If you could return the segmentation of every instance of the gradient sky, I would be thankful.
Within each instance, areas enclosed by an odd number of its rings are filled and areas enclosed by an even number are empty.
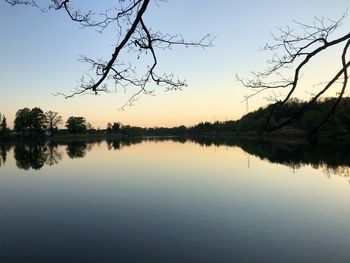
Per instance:
[[[154,29],[172,33],[181,33],[188,40],[197,40],[208,33],[216,36],[214,47],[206,50],[179,48],[172,51],[159,53],[159,72],[173,72],[186,79],[189,85],[182,91],[166,92],[155,87],[157,96],[142,96],[136,104],[122,112],[118,110],[132,93],[132,89],[125,94],[120,88],[116,94],[106,94],[99,96],[82,96],[67,100],[51,95],[55,92],[67,92],[73,90],[81,76],[89,67],[77,61],[79,54],[97,58],[109,58],[113,49],[115,36],[111,30],[101,34],[91,29],[81,29],[78,24],[73,24],[63,12],[54,12],[42,13],[34,8],[21,6],[11,7],[2,0],[0,4],[0,31],[1,35],[0,64],[1,79],[0,88],[0,112],[6,115],[11,124],[17,110],[24,107],[41,107],[44,111],[51,110],[59,112],[65,119],[71,116],[83,116],[96,127],[105,128],[107,123],[117,121],[127,124],[145,126],[159,126],[190,125],[203,121],[237,119],[246,113],[246,105],[240,101],[250,92],[235,80],[235,73],[245,76],[252,70],[265,68],[269,54],[258,51],[267,42],[271,42],[271,34],[276,26],[290,26],[294,20],[310,23],[314,16],[325,16],[335,19],[339,18],[349,6],[348,0],[270,1],[253,0],[221,1],[170,0],[166,2],[153,3],[147,11],[145,22]],[[297,95],[304,98],[311,89],[310,83],[322,81],[326,72],[334,73],[338,62],[329,57],[323,58],[311,65],[302,88]],[[70,2],[100,11],[115,1],[109,0],[98,1],[86,0]],[[249,110],[252,110],[267,103],[261,96],[250,100]],[[337,34],[342,35],[348,28],[349,16]],[[327,55],[335,53],[340,50],[334,50]],[[41,0],[44,5],[50,2]]]

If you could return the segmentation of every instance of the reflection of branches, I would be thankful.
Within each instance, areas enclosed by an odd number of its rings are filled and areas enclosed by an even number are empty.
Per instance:
[[[144,139],[140,138],[130,138],[126,139],[106,139],[107,146],[108,150],[119,150],[125,147],[128,147],[132,145],[138,144],[144,141]]]
[[[38,144],[24,144],[20,143],[15,145],[14,152],[14,156],[16,160],[16,164],[18,168],[26,170],[28,170],[31,168],[35,170],[38,170],[42,168],[46,162],[47,156],[45,152],[47,151],[47,147],[46,145]]]
[[[85,157],[86,154],[88,149],[87,144],[82,142],[72,142],[67,145],[66,152],[68,156],[72,159],[78,158],[82,158]]]
[[[113,150],[111,149],[117,150],[121,149],[121,140],[118,139],[112,140],[107,139],[106,141],[108,150]]]
[[[61,162],[63,155],[63,153],[59,151],[57,145],[52,145],[51,143],[48,147],[47,155],[47,159],[45,163],[46,164],[50,166],[52,166],[59,163],[60,160]]]
[[[204,147],[222,146],[239,147],[250,155],[256,156],[263,160],[284,165],[292,168],[293,170],[298,169],[306,165],[309,165],[316,169],[321,169],[327,175],[332,174],[342,176],[349,176],[350,166],[350,161],[348,151],[349,147],[349,143],[342,142],[341,144],[333,142],[315,146],[308,144],[292,144],[259,140],[227,138],[193,137],[190,140]]]
[[[59,93],[56,94],[69,98],[82,94],[91,93],[96,95],[101,92],[110,92],[109,85],[113,83],[118,86],[125,88],[132,85],[138,89],[120,109],[124,109],[127,105],[132,105],[139,94],[153,94],[153,91],[147,88],[147,83],[152,82],[166,90],[175,90],[180,89],[186,86],[186,82],[177,78],[174,74],[161,74],[157,72],[157,67],[159,62],[157,58],[157,50],[171,50],[174,46],[197,47],[205,48],[212,46],[212,39],[208,34],[198,41],[185,41],[181,35],[173,35],[151,30],[150,26],[146,24],[144,16],[151,0],[128,0],[118,1],[119,6],[108,9],[104,13],[97,15],[90,11],[86,12],[72,6],[69,0],[51,0],[51,9],[64,11],[72,21],[77,22],[83,27],[92,27],[101,32],[111,26],[117,28],[117,42],[110,58],[106,60],[81,57],[81,61],[90,64],[93,76],[87,75],[81,79],[80,85],[73,91],[69,94]],[[22,4],[38,6],[34,0],[5,0],[12,5]],[[138,74],[142,70],[136,65],[141,57],[144,62],[149,61],[143,74]],[[127,64],[121,60],[123,53],[126,53],[130,60]]]
[[[350,177],[350,167],[348,166],[338,166],[334,167],[324,166],[323,169],[322,169],[325,174],[329,176],[334,175],[336,175],[344,177]]]
[[[42,168],[45,164],[51,166],[57,164],[62,158],[63,154],[58,151],[57,145],[50,144],[50,145],[45,144],[41,143],[16,143],[14,150],[14,157],[16,161],[16,164],[18,168],[26,170],[33,169],[38,170]]]
[[[10,144],[6,144],[5,142],[5,144],[1,143],[0,146],[0,167],[6,163],[7,157],[7,152],[11,149],[11,145]]]
[[[341,57],[342,66],[333,78],[326,84],[322,90],[313,94],[309,102],[301,110],[297,112],[287,121],[280,124],[270,129],[269,131],[277,129],[289,123],[299,116],[314,103],[342,77],[343,79],[343,84],[337,99],[332,107],[322,120],[312,131],[310,135],[316,133],[321,126],[327,121],[334,112],[345,92],[347,85],[348,75],[347,71],[350,64],[346,57],[347,52],[350,44],[350,33],[338,38],[331,40],[330,37],[335,30],[340,26],[345,16],[345,15],[337,21],[323,18],[316,18],[314,24],[310,25],[294,22],[301,28],[303,33],[299,34],[289,28],[279,28],[279,36],[274,35],[275,44],[271,45],[267,44],[264,49],[265,50],[274,52],[272,58],[268,63],[272,66],[263,72],[253,72],[253,78],[247,80],[237,77],[244,86],[254,90],[253,94],[248,96],[248,98],[266,90],[285,89],[289,90],[287,94],[283,100],[278,100],[271,109],[264,130],[266,130],[275,111],[284,105],[291,97],[299,86],[299,82],[301,71],[310,61],[332,47],[344,44]],[[293,68],[292,78],[286,78],[283,73],[287,72]]]

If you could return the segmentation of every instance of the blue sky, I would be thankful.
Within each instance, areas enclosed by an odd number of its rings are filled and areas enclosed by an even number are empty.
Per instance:
[[[113,30],[108,30],[102,34],[90,29],[81,29],[79,25],[71,22],[63,12],[54,12],[42,13],[31,7],[11,7],[3,1],[0,2],[0,31],[1,35],[0,64],[1,79],[0,90],[0,111],[12,122],[18,108],[39,106],[44,110],[58,111],[65,119],[72,115],[85,117],[96,127],[104,128],[108,121],[119,121],[125,124],[148,126],[168,126],[184,124],[189,125],[202,121],[237,119],[246,111],[245,104],[240,102],[249,91],[241,86],[235,79],[235,74],[246,75],[253,69],[263,69],[269,55],[257,50],[271,40],[271,33],[275,27],[291,25],[293,20],[309,23],[316,16],[325,16],[336,19],[342,15],[348,6],[348,1],[341,0],[329,1],[252,1],[220,1],[170,0],[166,2],[158,0],[158,5],[153,1],[146,14],[145,21],[153,29],[171,33],[181,33],[187,40],[196,40],[208,33],[216,36],[214,47],[206,50],[187,48],[177,48],[172,51],[159,53],[159,72],[173,72],[187,80],[189,86],[180,92],[164,92],[155,87],[157,96],[144,96],[132,107],[123,112],[116,110],[132,95],[132,90],[126,93],[119,89],[117,93],[98,96],[81,96],[68,100],[51,95],[55,92],[68,92],[73,89],[88,66],[77,61],[78,55],[86,55],[97,58],[109,58],[116,38]],[[101,11],[115,1],[85,1],[71,0],[72,4]],[[308,79],[318,80],[323,73],[325,66],[334,65],[326,56],[311,69],[311,75]],[[250,110],[267,103],[261,96],[250,101]],[[339,32],[340,35],[348,30],[349,17]],[[306,88],[297,93],[302,97],[306,94]],[[50,1],[40,1],[44,5]]]

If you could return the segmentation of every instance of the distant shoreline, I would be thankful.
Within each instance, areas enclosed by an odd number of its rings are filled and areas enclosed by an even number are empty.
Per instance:
[[[217,139],[235,139],[262,140],[267,141],[297,144],[309,143],[310,142],[307,138],[307,132],[299,131],[297,132],[279,132],[267,133],[260,135],[255,132],[213,132],[191,133],[168,135],[156,134],[136,135],[132,136],[119,133],[110,134],[100,133],[69,134],[61,134],[49,136],[41,135],[42,136],[24,137],[18,137],[14,136],[0,137],[0,142],[29,142],[36,141],[69,142],[84,141],[109,140],[107,139],[118,140],[143,139],[156,139],[177,138],[194,139],[198,138]],[[321,133],[313,137],[315,141],[325,142],[338,141],[350,141],[350,134]]]
[[[120,139],[125,138],[120,134],[111,134],[89,133],[91,134],[88,133],[84,134],[64,134],[48,136],[44,135],[34,136],[22,137],[14,136],[0,137],[0,142],[5,141],[48,141],[46,140],[57,141],[55,140],[63,141],[67,140],[68,141],[92,139],[104,139],[109,138],[116,139]]]

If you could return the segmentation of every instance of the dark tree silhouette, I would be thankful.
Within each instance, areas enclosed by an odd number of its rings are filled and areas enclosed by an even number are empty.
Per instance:
[[[23,136],[34,135],[38,135],[42,133],[46,127],[46,117],[43,111],[39,108],[36,107],[32,109],[26,108],[25,108],[18,110],[14,121],[14,129],[15,131]]]
[[[114,122],[113,124],[109,123],[107,125],[107,130],[106,128],[107,133],[119,133],[121,129],[121,124],[119,123]]]
[[[69,132],[75,134],[77,134],[85,132],[87,129],[86,122],[85,118],[81,117],[69,117],[66,123],[66,126]]]
[[[7,125],[7,120],[5,116],[6,115],[2,115],[0,112],[0,136],[3,136],[7,134],[9,130],[8,126]]]
[[[315,18],[315,22],[311,25],[295,22],[300,28],[302,33],[298,33],[294,30],[290,28],[279,28],[279,35],[274,35],[274,44],[266,44],[263,50],[273,52],[272,58],[269,62],[271,66],[266,71],[260,72],[252,72],[253,76],[251,79],[236,78],[245,86],[254,90],[252,94],[245,96],[247,100],[263,91],[270,90],[288,89],[288,92],[284,99],[280,100],[276,98],[276,101],[268,117],[263,131],[272,131],[278,129],[299,117],[327,91],[334,87],[337,82],[343,82],[338,92],[337,99],[329,110],[311,131],[310,136],[316,133],[320,127],[324,125],[334,112],[344,95],[348,81],[348,68],[350,64],[347,54],[350,43],[350,32],[340,37],[335,38],[331,36],[335,30],[339,28],[345,17],[345,13],[340,19],[335,21],[324,18]],[[336,46],[342,47],[342,51],[339,55],[341,66],[333,77],[326,83],[322,89],[313,94],[309,102],[286,121],[268,129],[270,121],[276,111],[288,102],[299,87],[299,82],[302,71],[310,61],[324,53],[329,49]],[[285,76],[291,70],[291,78]]]
[[[147,84],[151,82],[168,90],[175,90],[180,89],[187,85],[185,81],[178,78],[173,74],[159,73],[157,69],[158,64],[157,55],[157,51],[162,50],[171,50],[174,46],[199,47],[204,48],[212,46],[213,39],[210,35],[206,35],[198,41],[185,41],[182,35],[173,35],[152,30],[145,19],[144,15],[150,4],[150,0],[120,0],[116,1],[116,5],[105,11],[105,13],[97,15],[91,11],[85,12],[75,6],[68,0],[51,0],[51,5],[47,8],[59,11],[64,11],[72,21],[79,23],[83,27],[91,27],[96,29],[101,32],[110,27],[115,27],[118,31],[117,40],[113,53],[109,59],[95,59],[87,57],[81,57],[80,60],[91,65],[92,75],[88,74],[82,77],[79,86],[72,92],[68,94],[62,93],[57,94],[69,98],[79,94],[88,93],[97,94],[101,92],[110,92],[111,83],[125,88],[130,85],[137,87],[137,91],[130,97],[126,104],[121,107],[123,110],[127,105],[132,105],[139,94],[153,94],[154,90],[150,89]],[[14,6],[19,4],[34,6],[45,12],[45,7],[39,6],[35,0],[4,0],[8,3]],[[131,59],[127,62],[122,61],[121,57],[124,53]],[[138,62],[141,57],[143,64],[144,72]]]
[[[18,134],[19,132],[22,136],[26,136],[29,133],[30,129],[30,109],[28,108],[24,108],[17,111],[16,114],[14,122],[14,129]]]
[[[58,125],[63,123],[62,117],[59,114],[59,113],[51,111],[47,111],[45,114],[46,118],[46,125],[48,130],[52,132],[58,129]]]
[[[40,108],[36,107],[32,109],[30,113],[30,122],[32,131],[36,134],[39,134],[43,132],[46,128],[46,124],[47,122],[46,117],[44,113]]]

